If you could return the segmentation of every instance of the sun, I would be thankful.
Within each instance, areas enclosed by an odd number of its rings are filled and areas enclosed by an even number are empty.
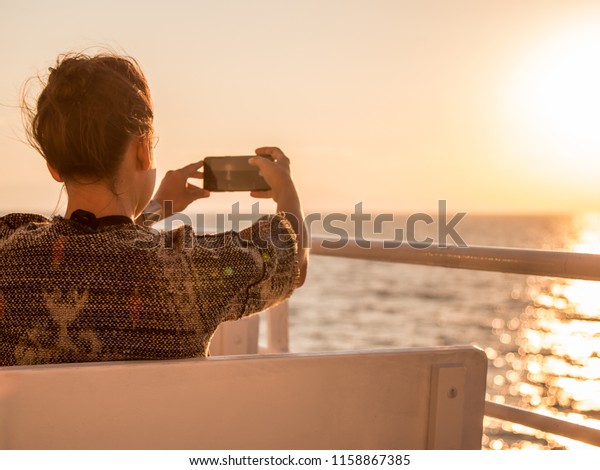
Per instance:
[[[573,24],[569,27],[551,33],[531,47],[525,49],[509,81],[508,98],[511,104],[511,119],[521,142],[529,156],[538,159],[537,163],[568,174],[575,172],[580,176],[591,171],[600,176],[600,17],[596,16]]]

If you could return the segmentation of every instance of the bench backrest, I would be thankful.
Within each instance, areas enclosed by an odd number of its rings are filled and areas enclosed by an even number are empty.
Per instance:
[[[480,449],[481,443],[487,362],[485,354],[477,348],[467,346],[370,352],[237,356],[169,361],[94,363],[0,368],[0,448],[7,449],[398,449],[455,448]]]

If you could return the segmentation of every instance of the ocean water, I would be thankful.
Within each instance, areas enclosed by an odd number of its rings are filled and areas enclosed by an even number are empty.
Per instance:
[[[530,276],[313,256],[305,285],[294,294],[290,301],[290,347],[293,352],[329,351],[471,344],[484,348],[489,360],[487,399],[530,409],[600,429],[600,283]],[[468,245],[519,247],[596,253],[600,251],[600,215],[589,214],[581,216],[466,216],[457,226],[457,231]],[[587,446],[575,441],[485,417],[483,448],[493,449],[526,448],[578,448]],[[419,240],[430,234],[435,240],[435,226],[416,235]]]

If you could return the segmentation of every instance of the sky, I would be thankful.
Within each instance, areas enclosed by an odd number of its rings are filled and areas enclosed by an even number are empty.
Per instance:
[[[0,0],[0,65],[0,156],[4,165],[0,175],[0,213],[17,210],[52,213],[58,205],[62,187],[49,176],[42,158],[24,142],[18,96],[24,81],[38,73],[43,77],[61,52],[110,48],[137,58],[150,84],[155,110],[155,129],[161,140],[156,150],[159,175],[210,155],[246,155],[261,146],[279,146],[292,160],[293,175],[306,211],[350,211],[361,202],[365,211],[401,213],[436,210],[439,200],[446,200],[449,212],[494,213],[544,213],[600,211],[600,2],[595,1],[515,0],[278,1],[274,0],[216,1],[60,1]],[[240,199],[244,208],[253,202],[244,194],[215,194],[190,206],[193,211],[217,211]]]

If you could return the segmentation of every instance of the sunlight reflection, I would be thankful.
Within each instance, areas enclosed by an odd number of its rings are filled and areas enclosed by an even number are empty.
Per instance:
[[[575,252],[584,253],[600,254],[600,213],[589,213],[579,215],[574,222],[575,229],[577,230],[577,237],[573,242],[569,244],[568,249]]]
[[[600,318],[600,283],[593,281],[571,280],[563,284],[554,284],[552,291],[554,299],[565,299],[571,307],[572,306],[576,314],[592,318]],[[567,248],[571,251],[581,253],[600,254],[600,214],[582,214],[576,219],[574,224],[578,232],[577,237]]]
[[[595,428],[600,428],[600,282],[530,277],[528,281],[527,294],[530,303],[519,319],[519,331],[515,341],[516,355],[511,351],[504,356],[495,351],[488,351],[488,357],[493,361],[504,358],[511,367],[502,378],[495,374],[490,382],[495,386],[508,388],[508,395],[519,399],[521,406],[533,408],[538,412]],[[576,252],[600,254],[600,213],[576,217],[573,222],[573,238],[563,249]],[[511,432],[545,442],[551,447],[582,448],[588,445],[558,436],[546,434],[517,425],[508,425]],[[500,343],[508,331],[504,325],[496,325]],[[500,448],[500,440],[490,441],[490,448]],[[519,441],[519,447],[524,449],[524,441]],[[508,448],[504,442],[502,448]]]
[[[598,282],[592,281],[573,280],[569,282],[569,284],[564,286],[563,294],[574,307],[577,314],[592,317],[600,318],[600,291]]]

